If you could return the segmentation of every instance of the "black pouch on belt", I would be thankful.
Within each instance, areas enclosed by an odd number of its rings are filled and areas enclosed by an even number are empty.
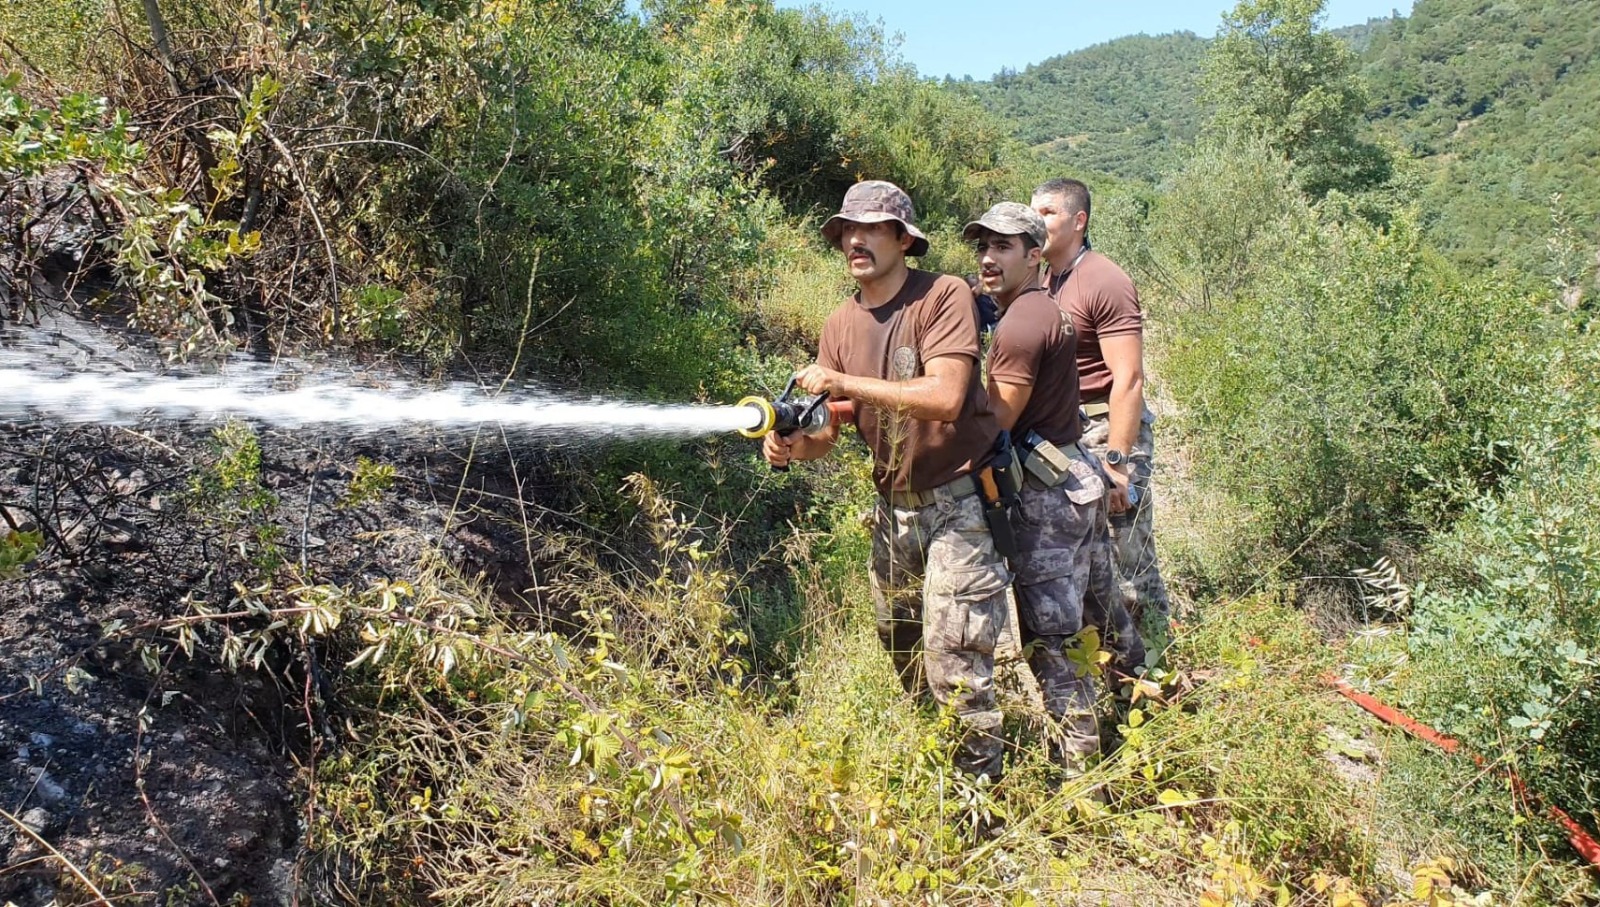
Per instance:
[[[1013,558],[1019,553],[1010,515],[1020,500],[1021,475],[1019,465],[1008,432],[1001,432],[996,447],[996,453],[990,464],[977,472],[976,477],[983,504],[984,516],[991,533],[996,550],[1002,557]]]

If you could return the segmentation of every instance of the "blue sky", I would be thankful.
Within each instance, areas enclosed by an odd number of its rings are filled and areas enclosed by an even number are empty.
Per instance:
[[[881,20],[887,35],[901,34],[900,53],[924,75],[988,78],[1007,65],[1019,70],[1050,57],[1126,35],[1190,31],[1203,37],[1213,37],[1224,13],[1234,8],[1234,2],[1221,0],[1045,0],[1040,3],[963,0],[778,0],[780,6],[801,7],[816,5],[839,12],[864,14],[868,19]],[[1361,23],[1371,18],[1410,13],[1411,0],[1326,0],[1324,25],[1331,28]],[[1008,24],[1003,17],[1008,8],[1019,14]]]

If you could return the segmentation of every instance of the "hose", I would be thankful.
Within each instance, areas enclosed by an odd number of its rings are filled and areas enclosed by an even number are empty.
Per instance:
[[[1325,679],[1336,691],[1356,705],[1379,719],[1437,747],[1447,753],[1454,754],[1463,749],[1460,741],[1416,720],[1369,694],[1356,689],[1343,679],[1329,674]],[[1600,868],[1600,844],[1567,812],[1555,805],[1546,805],[1549,816],[1567,831],[1569,843],[1592,867]],[[1536,804],[1542,802],[1510,767],[1498,766],[1498,770],[1507,776],[1517,797],[1526,802]],[[1487,760],[1475,753],[1468,753],[1479,767],[1489,767]]]

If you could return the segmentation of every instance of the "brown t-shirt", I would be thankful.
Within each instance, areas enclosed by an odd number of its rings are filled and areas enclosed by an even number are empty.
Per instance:
[[[1100,338],[1141,334],[1143,317],[1137,291],[1128,275],[1114,262],[1094,251],[1087,251],[1076,264],[1060,274],[1046,270],[1047,286],[1061,308],[1071,319],[1077,334],[1077,363],[1082,399],[1089,400],[1108,396],[1112,384],[1112,375],[1102,355]]]
[[[890,301],[873,309],[862,304],[858,295],[845,300],[827,319],[820,338],[818,364],[851,375],[903,382],[924,374],[924,363],[940,356],[961,355],[976,365],[980,352],[976,305],[968,286],[958,278],[912,269],[902,290]],[[857,408],[857,427],[874,455],[874,479],[879,491],[929,490],[988,463],[999,430],[975,367],[960,415],[953,423],[913,419],[870,406]]]
[[[1031,430],[1059,447],[1076,442],[1083,432],[1079,416],[1079,392],[1074,333],[1071,323],[1045,289],[1036,287],[1024,290],[1002,314],[991,341],[987,361],[988,375],[993,382],[1032,386],[1033,390],[1012,430],[1012,438],[1022,442]]]

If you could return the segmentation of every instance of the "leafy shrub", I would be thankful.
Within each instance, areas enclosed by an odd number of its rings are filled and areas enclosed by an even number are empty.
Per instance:
[[[1600,646],[1600,522],[1591,503],[1600,492],[1600,408],[1591,375],[1600,363],[1590,336],[1577,335],[1571,352],[1556,352],[1543,360],[1545,380],[1513,393],[1511,466],[1500,488],[1480,495],[1456,528],[1430,545],[1426,582],[1417,584],[1406,649],[1411,661],[1395,684],[1400,701],[1495,764],[1515,770],[1533,791],[1596,827],[1600,816]],[[1482,816],[1459,815],[1454,825],[1466,838],[1499,837],[1496,854],[1562,849],[1560,833],[1500,787],[1499,817],[1485,828]]]
[[[1359,220],[1319,223],[1295,197],[1285,167],[1246,151],[1230,157],[1203,150],[1151,214],[1148,259],[1165,279],[1149,306],[1166,350],[1156,368],[1176,404],[1178,429],[1192,454],[1198,483],[1222,489],[1253,512],[1255,538],[1309,565],[1342,568],[1397,536],[1414,537],[1460,510],[1477,490],[1495,483],[1501,462],[1493,441],[1505,428],[1511,394],[1536,368],[1531,356],[1543,337],[1544,315],[1535,301],[1495,281],[1464,281],[1425,250],[1412,216],[1401,211],[1386,229]],[[1221,250],[1208,250],[1213,235],[1220,239]]]
[[[16,0],[0,7],[0,46],[9,65],[47,75],[53,82],[69,91],[93,92],[104,71],[91,63],[104,59],[115,39],[110,29],[99,28],[106,7],[97,0]]]
[[[222,554],[220,567],[229,567],[235,554],[250,565],[248,576],[251,582],[271,577],[284,562],[282,547],[283,529],[272,521],[282,501],[264,483],[261,446],[253,429],[245,423],[231,422],[213,431],[211,463],[191,477],[185,503],[220,537]]]
[[[1308,205],[1293,184],[1290,162],[1259,139],[1229,135],[1198,142],[1153,208],[1144,234],[1145,246],[1132,245],[1128,266],[1140,272],[1148,288],[1175,305],[1206,310],[1255,284],[1280,265],[1298,242],[1303,242],[1311,221]],[[1104,234],[1098,225],[1104,217],[1097,206],[1095,235]]]
[[[218,214],[219,207],[241,189],[231,177],[238,169],[238,156],[251,141],[252,124],[263,118],[277,87],[269,80],[260,81],[241,107],[245,127],[217,144],[226,154],[211,173],[212,201],[209,205],[188,202],[181,191],[169,188],[142,173],[147,151],[127,110],[111,110],[105,98],[83,93],[68,94],[55,106],[36,106],[22,96],[20,75],[0,76],[0,175],[7,183],[0,200],[13,195],[29,217],[33,207],[89,202],[96,230],[110,232],[111,262],[100,260],[89,247],[75,250],[88,256],[90,265],[108,265],[134,299],[133,322],[166,342],[173,357],[226,352],[230,342],[218,332],[233,317],[213,291],[208,274],[249,258],[260,247],[260,235]],[[44,190],[34,191],[35,182],[49,173],[75,167],[77,178],[61,198],[46,199]],[[16,270],[32,265],[25,248]]]
[[[21,575],[23,568],[35,558],[43,542],[43,535],[39,531],[10,529],[0,539],[0,579],[13,579]]]

